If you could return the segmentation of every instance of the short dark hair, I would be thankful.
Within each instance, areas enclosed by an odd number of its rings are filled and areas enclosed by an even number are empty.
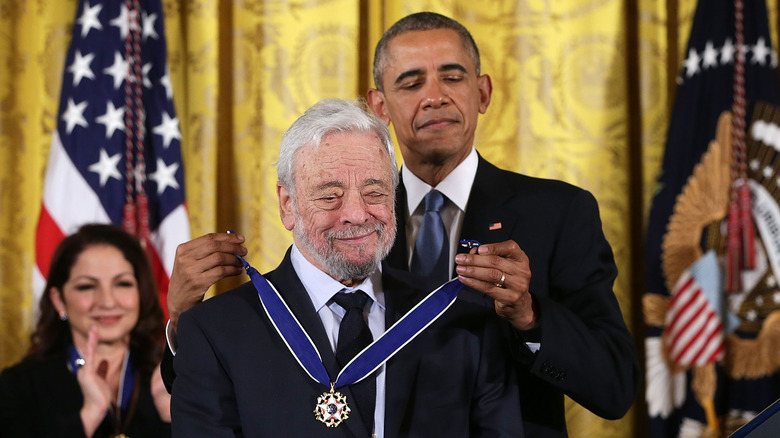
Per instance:
[[[56,288],[62,293],[63,286],[69,280],[72,268],[81,253],[88,248],[101,245],[107,245],[117,248],[133,268],[139,291],[139,319],[130,334],[130,350],[134,356],[135,365],[144,377],[149,377],[161,358],[164,336],[164,325],[163,314],[153,274],[145,251],[137,239],[118,226],[103,224],[88,224],[80,227],[77,232],[64,238],[58,246],[52,258],[45,289],[40,299],[38,320],[31,338],[31,344],[27,357],[41,358],[62,355],[67,345],[73,342],[68,321],[61,321],[50,297],[49,290]]]
[[[419,12],[407,16],[399,20],[388,29],[377,44],[374,55],[373,74],[376,87],[379,91],[383,91],[383,76],[386,66],[387,47],[393,38],[402,34],[415,31],[423,31],[439,29],[451,29],[458,33],[466,50],[474,61],[477,76],[480,76],[480,57],[478,48],[470,32],[461,24],[455,20],[440,14],[432,12]]]

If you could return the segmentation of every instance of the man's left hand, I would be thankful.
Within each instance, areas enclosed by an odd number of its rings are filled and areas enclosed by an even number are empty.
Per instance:
[[[529,330],[538,326],[538,322],[534,310],[532,297],[529,291],[531,274],[528,257],[515,241],[510,240],[491,244],[484,244],[472,249],[469,254],[458,254],[455,259],[458,278],[465,285],[483,293],[494,299],[497,314],[506,319],[518,330]]]

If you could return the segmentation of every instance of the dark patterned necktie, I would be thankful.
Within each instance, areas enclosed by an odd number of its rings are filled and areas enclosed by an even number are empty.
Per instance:
[[[436,190],[431,190],[424,198],[425,211],[422,223],[417,235],[412,260],[411,271],[427,279],[427,283],[431,288],[439,286],[450,279],[449,266],[449,243],[444,225],[440,213],[446,199],[442,193]]]
[[[370,299],[366,293],[360,290],[350,293],[340,292],[333,296],[333,301],[347,311],[340,324],[336,352],[336,358],[342,368],[356,355],[373,341],[373,338],[363,314],[367,303]],[[358,383],[352,384],[351,388],[358,410],[368,426],[369,436],[373,431],[373,425],[376,396],[376,380],[374,373]]]

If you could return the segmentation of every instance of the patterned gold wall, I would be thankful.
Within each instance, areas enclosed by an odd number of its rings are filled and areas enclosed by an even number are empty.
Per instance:
[[[366,93],[373,47],[384,29],[403,15],[425,9],[444,13],[463,22],[472,32],[482,52],[483,71],[493,76],[494,94],[488,113],[481,118],[476,145],[485,158],[505,168],[528,174],[565,180],[592,191],[599,201],[606,234],[616,252],[620,273],[615,289],[628,324],[642,290],[634,290],[633,266],[632,239],[643,234],[643,226],[632,226],[632,214],[644,220],[662,154],[672,95],[669,84],[677,69],[669,59],[671,46],[682,58],[696,0],[519,0],[362,1],[358,0],[163,0],[169,57],[176,105],[181,124],[188,208],[193,235],[233,229],[245,234],[252,262],[262,271],[275,267],[291,239],[278,220],[274,163],[282,132],[307,106],[324,97],[356,98]],[[34,261],[34,235],[40,200],[43,174],[57,106],[63,65],[76,7],[76,0],[0,0],[0,367],[9,365],[23,356],[32,323],[31,274]],[[568,401],[571,436],[623,437],[636,435],[638,411],[619,421],[603,421]],[[770,24],[775,28],[778,0],[769,0]],[[640,160],[641,176],[631,173],[631,159]],[[632,110],[631,102],[638,102],[639,111]],[[630,197],[641,192],[639,203]]]

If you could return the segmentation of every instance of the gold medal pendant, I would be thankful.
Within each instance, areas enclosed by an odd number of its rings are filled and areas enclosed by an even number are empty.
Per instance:
[[[351,410],[346,401],[346,396],[338,392],[334,391],[334,385],[332,382],[330,392],[326,392],[318,397],[314,412],[316,419],[322,422],[328,427],[336,427],[349,417]]]

